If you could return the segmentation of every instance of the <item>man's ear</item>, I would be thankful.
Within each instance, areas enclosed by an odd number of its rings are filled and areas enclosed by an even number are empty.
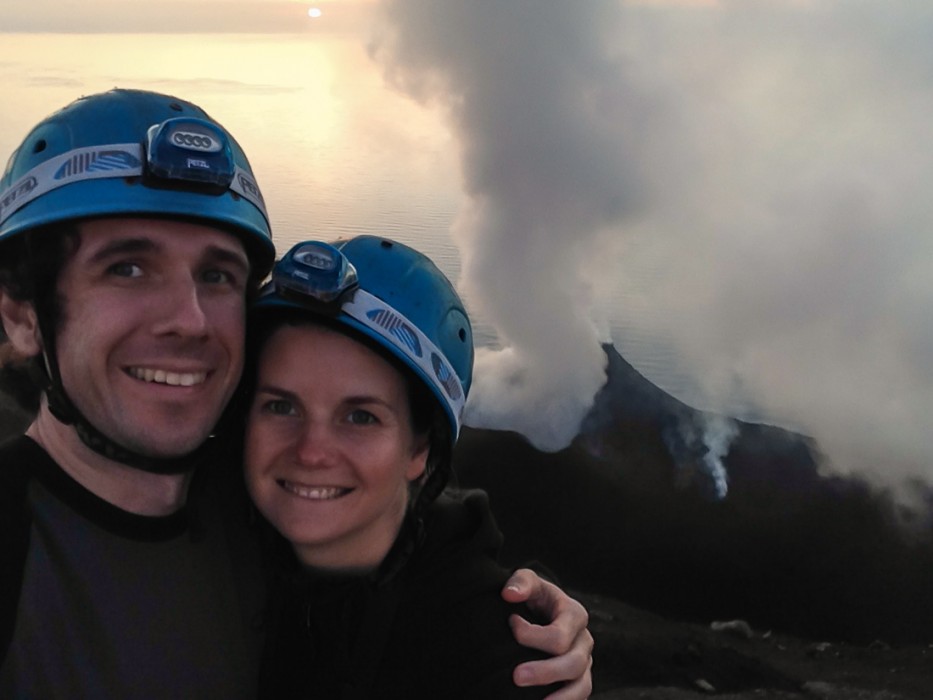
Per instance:
[[[25,357],[37,356],[42,350],[41,336],[38,325],[37,317],[32,303],[27,301],[19,301],[0,289],[0,318],[7,336],[16,352]]]

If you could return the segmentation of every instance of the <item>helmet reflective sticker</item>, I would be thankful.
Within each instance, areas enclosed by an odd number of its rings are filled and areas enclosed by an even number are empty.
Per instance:
[[[123,150],[104,150],[95,148],[83,153],[76,154],[60,167],[53,177],[56,181],[73,178],[86,173],[101,173],[118,170],[124,171],[124,175],[127,170],[139,168],[141,164],[136,155]]]
[[[443,397],[456,421],[454,433],[454,439],[459,434],[465,398],[460,388],[462,382],[436,345],[402,314],[388,304],[362,289],[357,289],[351,301],[342,304],[341,311],[364,325],[399,348],[412,363],[421,369],[425,377],[429,378]],[[419,345],[427,350],[430,360],[422,354],[415,354],[408,343],[404,342],[397,334],[374,320],[385,314],[390,314],[407,327],[408,331],[414,335]]]
[[[0,195],[0,224],[27,203],[53,190],[77,181],[106,178],[140,176],[143,171],[141,146],[137,144],[114,144],[75,149],[44,161],[25,174]]]
[[[388,309],[371,310],[367,315],[369,319],[393,335],[409,349],[410,353],[419,358],[423,356],[422,348],[415,330],[398,315]]]
[[[452,369],[445,363],[441,356],[432,353],[431,361],[435,376],[440,384],[446,391],[447,395],[454,399],[460,398],[461,394],[459,381]]]

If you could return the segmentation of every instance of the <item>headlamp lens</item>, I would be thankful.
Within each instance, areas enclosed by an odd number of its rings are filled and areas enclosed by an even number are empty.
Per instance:
[[[273,273],[273,280],[277,289],[290,291],[290,296],[298,295],[313,303],[332,303],[340,300],[343,295],[358,286],[358,279],[356,269],[338,249],[328,244],[320,242],[308,242],[289,252],[275,267]]]
[[[228,188],[233,180],[236,168],[232,151],[227,135],[212,123],[196,118],[180,117],[151,126],[147,133],[147,173],[161,179],[213,185],[224,189]]]

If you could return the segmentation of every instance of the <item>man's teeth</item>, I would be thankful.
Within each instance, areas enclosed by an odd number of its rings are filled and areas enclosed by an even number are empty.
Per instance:
[[[191,386],[202,383],[206,380],[207,372],[196,372],[190,373],[172,372],[163,370],[142,368],[129,368],[129,374],[135,378],[143,381],[174,386]]]
[[[339,497],[347,493],[349,489],[338,487],[314,487],[304,486],[287,481],[279,481],[280,485],[288,491],[300,497],[313,500],[327,500]]]

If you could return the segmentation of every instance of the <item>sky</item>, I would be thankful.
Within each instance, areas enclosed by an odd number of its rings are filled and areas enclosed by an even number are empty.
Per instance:
[[[321,25],[336,31],[355,31],[374,3],[363,0],[324,0],[318,3],[300,2],[293,0],[147,0],[5,0],[3,18],[0,22],[0,31],[93,33],[128,32],[178,32],[182,33],[225,32],[290,32],[308,28],[308,9],[315,8],[321,9]]]
[[[933,5],[915,0],[749,0],[622,2],[618,0],[382,0],[371,2],[190,2],[6,0],[0,31],[99,32],[357,32],[387,92],[439,116],[455,139],[463,203],[450,230],[464,262],[459,287],[498,330],[502,348],[480,352],[467,423],[517,429],[545,450],[559,448],[572,437],[602,380],[601,341],[612,340],[625,352],[626,338],[609,333],[613,289],[629,285],[654,338],[676,355],[698,389],[693,402],[731,415],[762,417],[818,438],[829,470],[866,473],[883,482],[933,477],[933,315],[933,235],[933,202],[924,189],[933,174],[933,47]],[[311,6],[320,7],[327,23],[306,16]]]

